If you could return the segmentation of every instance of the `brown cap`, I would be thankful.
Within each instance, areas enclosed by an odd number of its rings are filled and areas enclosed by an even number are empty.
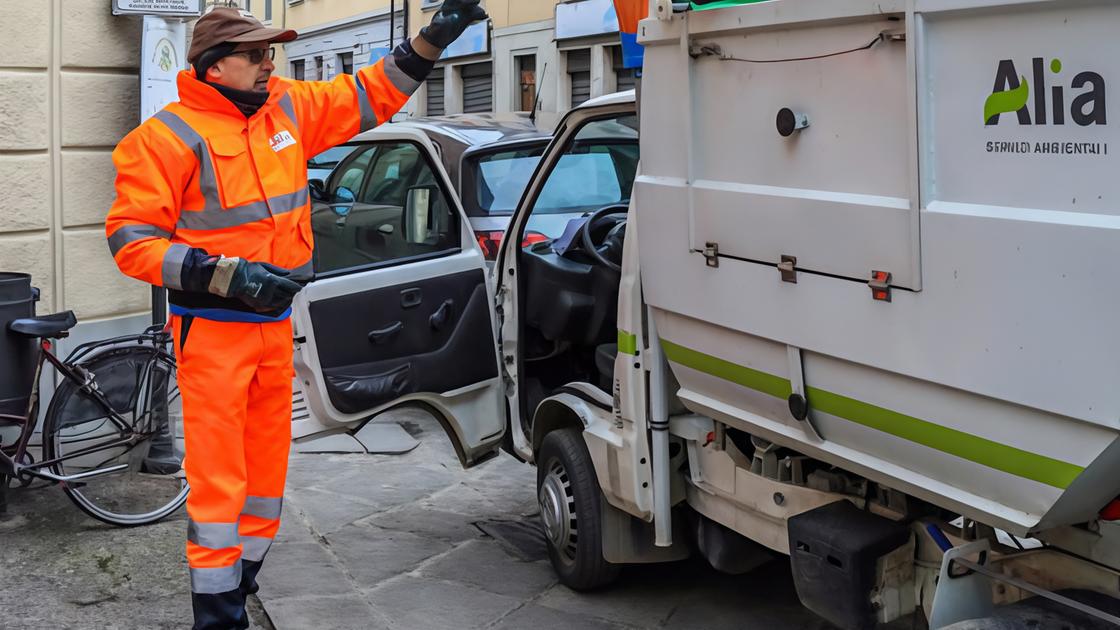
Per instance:
[[[288,42],[296,39],[298,35],[295,30],[266,27],[248,12],[233,8],[215,8],[200,18],[195,24],[192,41],[188,54],[188,61],[193,64],[204,51],[223,43]]]

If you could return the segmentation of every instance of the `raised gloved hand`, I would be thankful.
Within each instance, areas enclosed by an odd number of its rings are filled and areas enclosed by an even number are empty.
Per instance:
[[[217,263],[215,271],[209,287],[211,293],[239,299],[258,312],[268,312],[283,311],[289,307],[293,298],[303,287],[299,284],[285,277],[290,273],[282,268],[266,263],[250,262],[237,258],[222,258]]]
[[[438,48],[442,49],[446,48],[458,38],[467,28],[470,24],[488,18],[486,11],[479,5],[480,0],[444,0],[441,8],[433,17],[429,25],[421,29],[420,35],[425,41]]]

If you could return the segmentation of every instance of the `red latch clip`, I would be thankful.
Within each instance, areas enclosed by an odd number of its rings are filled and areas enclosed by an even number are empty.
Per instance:
[[[891,302],[891,289],[890,284],[892,276],[891,272],[873,270],[871,273],[871,279],[868,284],[874,300],[880,301]]]

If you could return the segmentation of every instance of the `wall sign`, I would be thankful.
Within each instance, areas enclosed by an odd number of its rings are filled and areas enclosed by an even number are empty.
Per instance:
[[[468,27],[461,36],[445,49],[440,58],[440,60],[475,55],[486,54],[490,53],[490,23],[488,19],[475,23]]]
[[[142,49],[143,57],[140,64],[141,86],[141,121],[145,120],[168,104],[178,100],[177,85],[177,74],[186,67],[186,23],[176,20],[167,20],[154,16],[145,16],[143,22]]]
[[[112,0],[112,14],[117,15],[150,15],[174,17],[196,17],[201,15],[202,0]]]
[[[579,2],[560,3],[556,5],[555,14],[555,33],[558,40],[614,33],[619,32],[619,24],[613,0],[586,0]]]

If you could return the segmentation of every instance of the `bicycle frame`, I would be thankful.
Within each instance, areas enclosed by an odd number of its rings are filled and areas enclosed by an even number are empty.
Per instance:
[[[123,463],[71,475],[57,475],[45,469],[64,461],[119,447],[132,447],[148,435],[135,432],[126,419],[116,412],[97,386],[94,376],[77,363],[97,349],[120,345],[132,342],[142,345],[149,342],[156,349],[169,338],[160,326],[152,326],[139,335],[131,335],[81,344],[72,351],[64,361],[57,358],[51,350],[53,343],[47,339],[40,339],[33,386],[26,416],[0,414],[0,421],[22,426],[20,437],[13,449],[0,449],[0,475],[20,479],[26,476],[61,483],[71,483],[128,469],[128,463]],[[29,464],[21,464],[27,452],[30,439],[38,422],[39,382],[45,363],[49,363],[66,379],[75,383],[99,405],[119,432],[120,438],[89,446],[64,456]],[[14,452],[11,456],[5,450]]]

